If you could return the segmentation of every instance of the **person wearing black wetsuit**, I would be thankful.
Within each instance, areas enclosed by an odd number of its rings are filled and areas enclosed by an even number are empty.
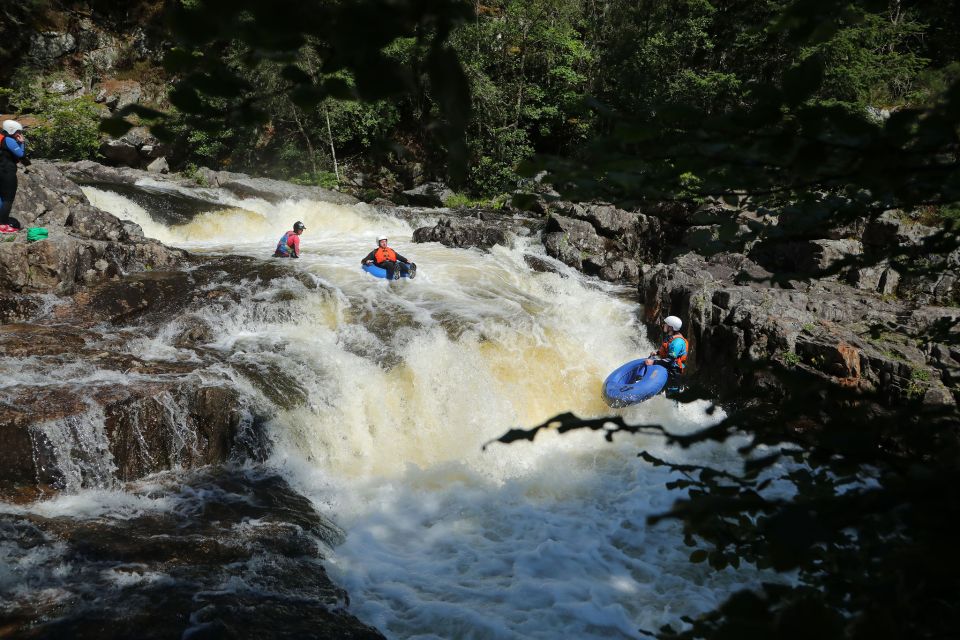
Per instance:
[[[0,226],[8,226],[19,229],[21,225],[17,220],[10,215],[17,190],[18,183],[17,172],[17,163],[26,165],[30,164],[25,155],[25,144],[22,125],[14,120],[5,120],[0,131]]]

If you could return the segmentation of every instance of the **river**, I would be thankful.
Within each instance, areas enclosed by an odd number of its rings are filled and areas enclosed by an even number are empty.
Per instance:
[[[390,216],[367,205],[344,206],[306,201],[271,203],[208,189],[208,196],[220,204],[182,224],[167,224],[127,196],[100,188],[83,188],[93,205],[141,225],[146,235],[204,256],[241,255],[268,262],[278,238],[297,220],[305,222],[301,259],[291,264],[304,277],[279,280],[266,289],[251,286],[245,302],[227,310],[214,306],[204,313],[216,332],[207,347],[219,353],[218,369],[272,414],[265,427],[270,444],[267,460],[241,464],[240,474],[277,473],[344,532],[335,544],[323,545],[325,570],[350,594],[349,612],[390,638],[633,638],[717,606],[734,590],[756,583],[759,574],[749,567],[719,571],[691,562],[678,523],[646,524],[647,516],[665,511],[684,493],[664,487],[675,475],[636,457],[641,448],[668,459],[732,468],[738,459],[733,442],[673,450],[655,436],[617,437],[611,444],[595,433],[540,434],[534,442],[482,446],[512,428],[533,426],[566,411],[588,418],[611,414],[599,394],[606,373],[653,348],[642,327],[635,290],[591,279],[547,257],[536,240],[522,237],[488,251],[412,243],[413,226],[435,223],[438,212],[423,212],[415,219]],[[205,498],[197,491],[159,492],[171,474],[126,486],[105,479],[100,487],[76,488],[50,500],[0,509],[76,519],[180,510]],[[56,551],[40,546],[27,555],[0,545],[0,587],[27,583],[27,592],[57,597]],[[714,423],[705,403],[680,404],[660,397],[618,412],[631,422],[657,422],[686,433]],[[382,232],[394,248],[419,265],[417,279],[389,282],[366,275],[358,265]],[[273,366],[294,381],[281,402],[271,401],[231,368]],[[169,331],[143,343],[142,357],[162,359],[176,356]],[[106,590],[130,586],[100,573],[79,572]],[[530,254],[553,266],[553,272],[538,272],[527,265]]]

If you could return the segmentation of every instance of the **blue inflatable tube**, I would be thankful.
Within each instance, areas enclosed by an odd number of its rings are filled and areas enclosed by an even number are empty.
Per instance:
[[[610,407],[623,407],[644,401],[659,393],[667,383],[668,377],[667,369],[657,364],[645,365],[645,359],[639,359],[627,363],[616,369],[606,378],[603,388],[603,398]]]
[[[378,267],[374,265],[362,265],[362,270],[378,278],[387,279],[387,272],[385,269]],[[410,276],[406,273],[400,272],[400,277],[407,278]],[[399,267],[396,271],[400,271]]]

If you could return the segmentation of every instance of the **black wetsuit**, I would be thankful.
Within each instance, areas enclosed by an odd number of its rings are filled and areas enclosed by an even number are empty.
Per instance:
[[[21,227],[20,222],[10,216],[18,185],[17,170],[17,164],[21,162],[28,164],[23,153],[23,146],[16,142],[11,135],[2,134],[0,141],[0,225],[9,225],[17,228]],[[13,151],[13,147],[19,147],[20,156]]]

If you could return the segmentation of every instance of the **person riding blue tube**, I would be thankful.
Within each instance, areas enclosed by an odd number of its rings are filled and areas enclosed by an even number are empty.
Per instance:
[[[380,235],[377,239],[378,247],[362,259],[361,265],[374,265],[385,270],[387,274],[387,279],[395,279],[404,276],[413,279],[416,275],[416,265],[388,246],[388,238],[384,235]]]
[[[657,364],[664,367],[668,373],[668,381],[664,388],[666,397],[670,397],[682,390],[681,377],[685,368],[685,364],[688,354],[688,343],[680,332],[683,323],[676,315],[663,318],[662,323],[665,339],[658,351],[651,352],[649,359],[645,360],[645,365]]]

